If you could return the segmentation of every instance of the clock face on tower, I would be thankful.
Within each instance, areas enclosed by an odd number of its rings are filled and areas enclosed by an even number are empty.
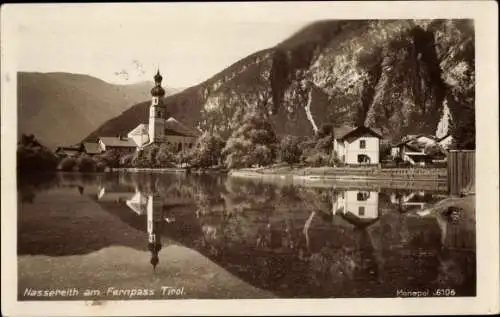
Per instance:
[[[159,101],[160,100],[156,97],[154,97],[152,101],[153,105],[158,105]]]

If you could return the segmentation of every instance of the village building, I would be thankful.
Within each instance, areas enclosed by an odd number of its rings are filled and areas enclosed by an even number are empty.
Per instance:
[[[94,142],[82,142],[71,146],[64,146],[56,148],[55,153],[57,156],[66,157],[70,157],[77,156],[83,153],[91,156],[93,155],[100,154],[101,150],[98,144]]]
[[[185,125],[173,117],[167,117],[167,110],[163,100],[165,92],[161,85],[163,78],[158,70],[154,78],[155,85],[151,91],[152,99],[149,111],[149,119],[148,123],[141,123],[124,135],[113,137],[106,137],[102,136],[98,138],[98,143],[101,151],[104,152],[111,149],[115,150],[121,153],[130,153],[141,150],[149,146],[167,144],[175,151],[180,151],[192,148],[197,138],[201,133],[197,130]]]
[[[135,152],[137,148],[137,144],[131,139],[127,137],[123,136],[116,137],[98,137],[98,144],[101,152],[105,152],[110,150],[114,150],[120,154],[124,154],[131,153]]]
[[[375,129],[363,126],[357,127],[344,126],[342,127],[334,128],[334,144],[333,149],[337,154],[340,160],[345,164],[360,165],[360,164],[375,165],[379,164],[380,160],[379,156],[380,140],[383,138],[381,133]]]
[[[76,156],[82,153],[82,148],[81,144],[76,144],[74,145],[57,147],[54,153],[55,153],[55,155],[62,157],[71,157]]]
[[[94,142],[83,142],[82,145],[82,149],[84,153],[91,156],[96,155],[101,153],[101,148],[98,143]]]

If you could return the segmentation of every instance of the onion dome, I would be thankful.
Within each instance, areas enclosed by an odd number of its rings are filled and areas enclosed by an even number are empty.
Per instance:
[[[163,97],[165,95],[165,91],[161,86],[157,85],[151,89],[151,95],[155,97]]]
[[[155,76],[154,75],[155,87],[153,87],[151,91],[151,95],[155,97],[162,97],[165,95],[165,91],[161,86],[161,82],[163,78],[158,70]]]

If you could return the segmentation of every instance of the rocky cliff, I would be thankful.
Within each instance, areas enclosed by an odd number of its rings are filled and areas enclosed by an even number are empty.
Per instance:
[[[387,139],[396,139],[407,133],[425,133],[442,135],[461,123],[474,126],[474,29],[471,20],[354,20],[350,21],[322,21],[311,24],[274,47],[260,51],[241,60],[204,82],[165,99],[170,114],[181,120],[205,130],[215,130],[227,135],[240,123],[244,114],[252,108],[258,108],[271,114],[272,123],[278,134],[311,135],[324,123],[343,124],[363,124],[379,128]],[[132,107],[119,116],[107,122],[91,135],[112,135],[131,129],[137,124],[147,120],[149,102],[145,101]]]

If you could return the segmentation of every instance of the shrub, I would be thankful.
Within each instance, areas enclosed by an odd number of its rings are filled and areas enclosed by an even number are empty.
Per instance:
[[[124,155],[119,158],[119,165],[125,167],[131,167],[134,157],[135,153],[130,153]]]
[[[61,162],[59,168],[63,171],[73,171],[75,168],[77,164],[77,160],[75,158],[71,157],[65,157]]]
[[[100,155],[96,156],[96,161],[98,161],[105,164],[107,167],[111,167],[116,168],[114,167],[119,167],[120,163],[120,156],[118,152],[112,149],[105,152]]]
[[[311,166],[316,167],[326,166],[329,165],[330,160],[329,156],[323,153],[317,152],[311,155],[306,159],[306,163]]]
[[[280,141],[279,154],[280,160],[287,163],[291,165],[300,162],[302,151],[300,147],[300,141],[298,137],[292,136],[286,136]]]
[[[77,167],[78,171],[83,172],[95,172],[96,170],[96,165],[97,167],[96,161],[87,155],[83,154],[77,160]]]

